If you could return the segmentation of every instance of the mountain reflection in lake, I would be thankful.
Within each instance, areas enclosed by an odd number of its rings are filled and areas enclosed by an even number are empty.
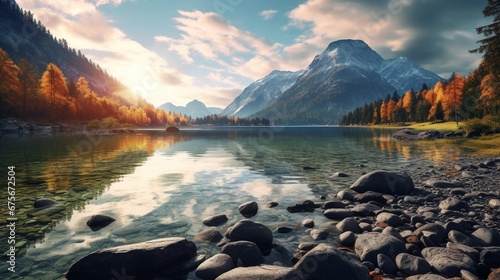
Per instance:
[[[294,226],[311,213],[290,214],[284,210],[288,205],[307,199],[316,199],[321,195],[334,195],[338,190],[347,187],[363,173],[379,169],[405,170],[407,166],[432,164],[437,161],[448,161],[461,154],[456,148],[396,142],[391,137],[393,130],[363,128],[317,127],[258,128],[241,128],[183,129],[179,135],[167,135],[163,131],[147,130],[132,134],[87,137],[83,136],[36,138],[11,136],[0,139],[0,155],[5,171],[10,164],[16,166],[16,238],[17,250],[16,276],[55,279],[62,277],[72,263],[93,251],[101,248],[171,236],[184,236],[190,239],[206,228],[201,222],[206,217],[217,214],[226,214],[230,221],[219,228],[222,233],[232,224],[242,218],[237,211],[238,204],[253,200],[259,203],[260,209],[255,219],[272,228],[284,225]],[[60,212],[41,214],[34,212],[33,202],[38,198],[50,198],[58,202]],[[96,232],[87,227],[86,222],[94,214],[109,215],[116,219],[114,223]],[[293,243],[301,240],[303,234],[275,235],[276,241],[293,252]],[[3,206],[0,215],[0,236],[7,236],[6,221],[7,211]],[[218,250],[214,245],[197,242],[198,248],[211,255]],[[0,263],[0,279],[8,279],[13,276],[7,273],[5,262]],[[350,178],[331,178],[337,170],[350,174]],[[280,205],[273,209],[263,207],[269,201],[277,201]],[[7,251],[7,242],[1,242],[0,250]],[[0,199],[5,202],[7,193],[2,191]],[[317,223],[326,218],[315,217]]]

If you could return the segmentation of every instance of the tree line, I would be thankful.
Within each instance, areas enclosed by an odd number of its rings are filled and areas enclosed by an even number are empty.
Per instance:
[[[500,1],[488,0],[488,4],[483,11],[485,17],[494,17],[493,22],[488,25],[476,28],[477,33],[487,37],[477,42],[481,45],[470,53],[483,53],[483,60],[477,69],[466,77],[453,73],[450,79],[445,82],[438,82],[431,90],[424,84],[420,92],[407,91],[402,98],[396,93],[382,100],[378,100],[355,109],[344,116],[341,121],[341,125],[363,125],[393,123],[418,122],[452,120],[456,121],[474,119],[478,120],[485,119],[492,120],[496,123],[500,123]]]

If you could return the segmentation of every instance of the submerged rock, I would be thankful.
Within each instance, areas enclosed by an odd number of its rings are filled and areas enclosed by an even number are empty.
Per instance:
[[[307,200],[301,203],[298,203],[292,206],[287,207],[287,209],[290,213],[307,212],[314,212],[316,208],[317,208],[315,203],[314,202],[310,200]]]
[[[228,217],[226,215],[222,214],[220,215],[218,215],[210,217],[202,221],[203,224],[207,226],[219,226],[227,222],[228,221]]]
[[[97,231],[107,226],[115,221],[115,219],[109,216],[103,215],[98,215],[100,214],[92,216],[92,217],[88,220],[86,224],[90,227],[92,231]]]
[[[228,229],[226,236],[228,238],[232,241],[249,241],[254,243],[260,246],[270,246],[273,241],[273,235],[271,230],[263,224],[249,220],[241,220],[235,224],[235,225]]]
[[[71,266],[65,277],[69,280],[84,280],[88,279],[103,280],[114,279],[116,274],[123,274],[140,279],[153,278],[157,276],[170,277],[178,277],[184,275],[195,268],[198,261],[196,258],[197,249],[194,243],[183,238],[165,238],[105,249],[94,252],[84,257]]]
[[[263,280],[280,280],[295,279],[299,279],[296,271],[294,268],[277,266],[275,265],[259,265],[261,266],[243,267],[239,267],[229,271],[223,274],[216,279],[219,280],[233,280],[237,279],[244,280],[250,280],[254,279]]]

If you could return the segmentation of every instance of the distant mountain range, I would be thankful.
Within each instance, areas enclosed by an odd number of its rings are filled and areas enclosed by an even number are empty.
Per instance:
[[[231,115],[241,117],[246,117],[263,109],[275,101],[278,97],[295,83],[297,79],[305,70],[302,70],[295,72],[275,70],[265,77],[256,81],[244,89],[242,93],[220,113],[223,115]]]
[[[255,82],[246,88],[222,113],[226,114],[268,118],[278,124],[336,124],[345,113],[357,107],[388,95],[396,91],[402,96],[407,90],[420,90],[424,83],[431,88],[437,82],[444,79],[433,73],[422,68],[415,63],[406,58],[384,59],[364,42],[360,40],[340,40],[331,43],[322,54],[316,56],[306,70],[295,72],[284,72],[274,71],[266,77]],[[261,108],[258,112],[254,108]]]
[[[199,118],[215,114],[220,114],[223,109],[215,107],[208,107],[203,103],[195,99],[184,106],[177,106],[169,102],[157,107],[160,109],[174,113],[185,115],[194,118]]]

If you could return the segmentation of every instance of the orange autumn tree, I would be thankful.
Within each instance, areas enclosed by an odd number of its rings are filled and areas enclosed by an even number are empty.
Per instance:
[[[387,107],[386,116],[388,122],[393,121],[393,116],[396,109],[397,103],[392,99],[387,103]]]
[[[4,50],[0,49],[0,114],[8,114],[9,112],[14,111],[17,106],[19,87],[19,82],[18,75],[19,69],[17,65],[11,60],[8,54]]]
[[[486,114],[488,114],[496,116],[500,116],[500,95],[499,91],[500,79],[492,73],[488,73],[483,79],[480,86],[481,90],[481,94],[479,99],[481,104],[484,108]]]
[[[47,65],[46,71],[42,74],[40,89],[42,94],[49,102],[50,110],[53,111],[49,113],[53,120],[56,116],[58,110],[62,110],[66,102],[66,98],[68,94],[68,89],[66,84],[66,80],[61,70],[55,65],[55,64],[51,63]]]
[[[450,120],[452,112],[454,112],[456,124],[458,125],[458,116],[457,111],[462,102],[462,95],[465,79],[461,75],[453,73],[449,83],[447,84],[444,92],[443,109],[444,109],[446,118]]]
[[[381,122],[383,123],[387,122],[387,104],[384,100],[381,105],[380,110]]]

